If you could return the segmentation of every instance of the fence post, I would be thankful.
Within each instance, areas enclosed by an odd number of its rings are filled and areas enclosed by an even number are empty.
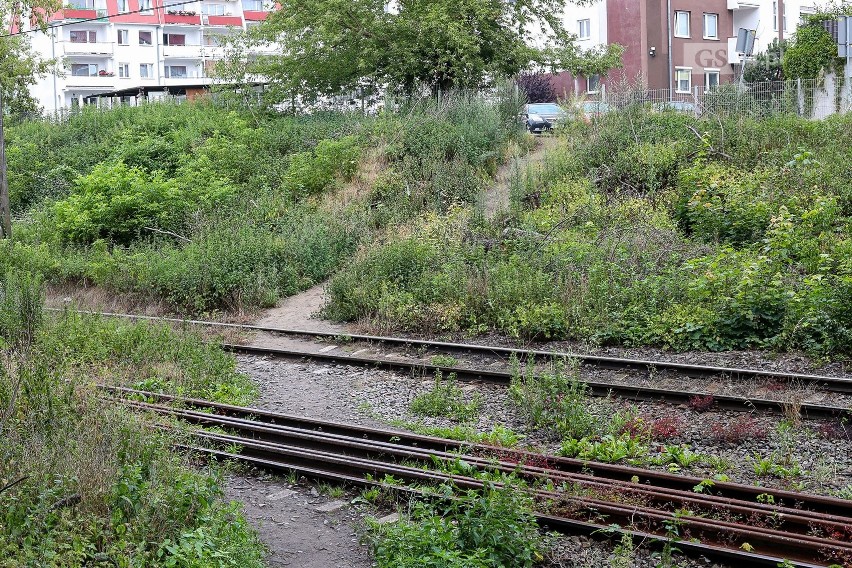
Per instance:
[[[697,118],[699,115],[699,86],[695,85],[693,88],[693,113]]]
[[[797,80],[797,114],[802,117],[804,113],[803,105],[803,101],[804,103],[803,96],[801,76]]]

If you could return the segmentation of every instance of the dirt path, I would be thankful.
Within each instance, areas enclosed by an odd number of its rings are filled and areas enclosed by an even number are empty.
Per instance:
[[[282,300],[277,307],[267,311],[255,324],[262,326],[304,330],[345,333],[350,330],[350,326],[322,319],[317,317],[326,300],[325,282],[300,293]],[[262,334],[258,336],[258,340],[265,339]]]
[[[557,146],[558,138],[554,136],[542,136],[537,139],[537,145],[535,149],[526,155],[512,157],[499,169],[493,186],[486,191],[484,205],[485,217],[491,221],[498,213],[509,209],[510,199],[510,188],[512,180],[518,173],[522,173],[526,168],[535,166],[544,160],[548,152]]]

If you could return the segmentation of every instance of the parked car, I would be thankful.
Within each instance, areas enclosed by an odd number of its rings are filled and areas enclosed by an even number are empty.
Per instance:
[[[684,101],[666,101],[654,104],[654,110],[659,112],[668,111],[673,111],[689,113],[695,113],[695,106],[693,103]]]
[[[581,113],[584,120],[589,120],[607,113],[610,109],[609,105],[605,102],[592,100],[588,100],[581,103],[580,108]]]
[[[558,105],[554,103],[533,103],[525,105],[524,112],[524,118],[526,123],[526,127],[529,132],[538,133],[549,131],[561,120],[567,116],[564,110]]]

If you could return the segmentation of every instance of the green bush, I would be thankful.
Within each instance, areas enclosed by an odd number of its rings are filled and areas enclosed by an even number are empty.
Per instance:
[[[487,487],[480,491],[471,490],[448,506],[438,506],[419,503],[414,505],[410,518],[383,525],[373,524],[371,539],[375,559],[380,568],[531,568],[538,558],[541,541],[531,509],[530,499],[517,488],[508,483],[504,488]]]
[[[324,140],[318,143],[313,152],[304,152],[295,154],[290,157],[290,163],[285,176],[285,182],[289,191],[296,195],[307,195],[319,193],[330,185],[338,175],[345,179],[351,179],[357,169],[359,150],[354,137],[350,136],[337,140]]]
[[[184,194],[173,180],[167,180],[161,173],[150,175],[139,169],[120,162],[113,164],[99,164],[88,174],[76,179],[74,194],[52,206],[52,217],[57,235],[64,242],[89,243],[100,238],[106,238],[118,243],[126,244],[139,237],[140,233],[149,228],[176,229],[194,200],[192,196]]]

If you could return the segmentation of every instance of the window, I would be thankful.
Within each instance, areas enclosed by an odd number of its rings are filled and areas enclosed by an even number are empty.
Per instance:
[[[692,72],[691,68],[676,68],[675,75],[675,80],[676,92],[683,93],[691,93],[691,78]]]
[[[587,93],[593,94],[599,92],[600,88],[600,76],[596,74],[588,77],[587,80]]]
[[[152,0],[139,0],[139,9],[141,14],[148,15],[152,15]]]
[[[206,15],[221,16],[225,14],[225,6],[221,4],[204,4],[202,7],[202,12]]]
[[[71,9],[84,10],[95,10],[95,0],[75,0],[69,3]]]
[[[126,29],[117,29],[117,41],[118,45],[129,45],[129,31]]]
[[[578,35],[579,39],[586,39],[590,38],[591,33],[590,32],[591,27],[590,26],[590,19],[583,19],[578,21]]]
[[[778,30],[778,14],[777,12],[778,8],[777,1],[772,2],[773,12],[773,30],[776,31]]]
[[[71,64],[71,74],[76,77],[97,76],[98,74],[98,68],[97,64]]]
[[[140,66],[140,78],[153,78],[153,64],[149,63],[141,63]]]
[[[705,69],[705,88],[707,91],[711,91],[716,88],[719,84],[720,72],[718,69]]]
[[[129,78],[130,76],[129,67],[129,63],[118,63],[118,74],[119,78]]]
[[[186,38],[185,34],[171,34],[163,33],[163,44],[167,46],[186,46]]]
[[[675,37],[682,37],[686,38],[690,37],[690,12],[686,11],[675,11],[675,26],[674,33]]]
[[[164,71],[165,71],[164,76],[167,78],[187,78],[187,66],[165,66]]]
[[[152,31],[139,31],[139,45],[152,45]]]
[[[71,30],[70,33],[70,42],[75,43],[97,43],[97,36],[96,31],[82,30]]]
[[[243,9],[246,11],[263,11],[263,0],[243,0]]]
[[[703,34],[704,39],[718,39],[718,14],[705,13],[703,16],[704,23]]]
[[[118,0],[117,4],[118,10],[121,13],[130,11],[129,6],[129,0]]]

